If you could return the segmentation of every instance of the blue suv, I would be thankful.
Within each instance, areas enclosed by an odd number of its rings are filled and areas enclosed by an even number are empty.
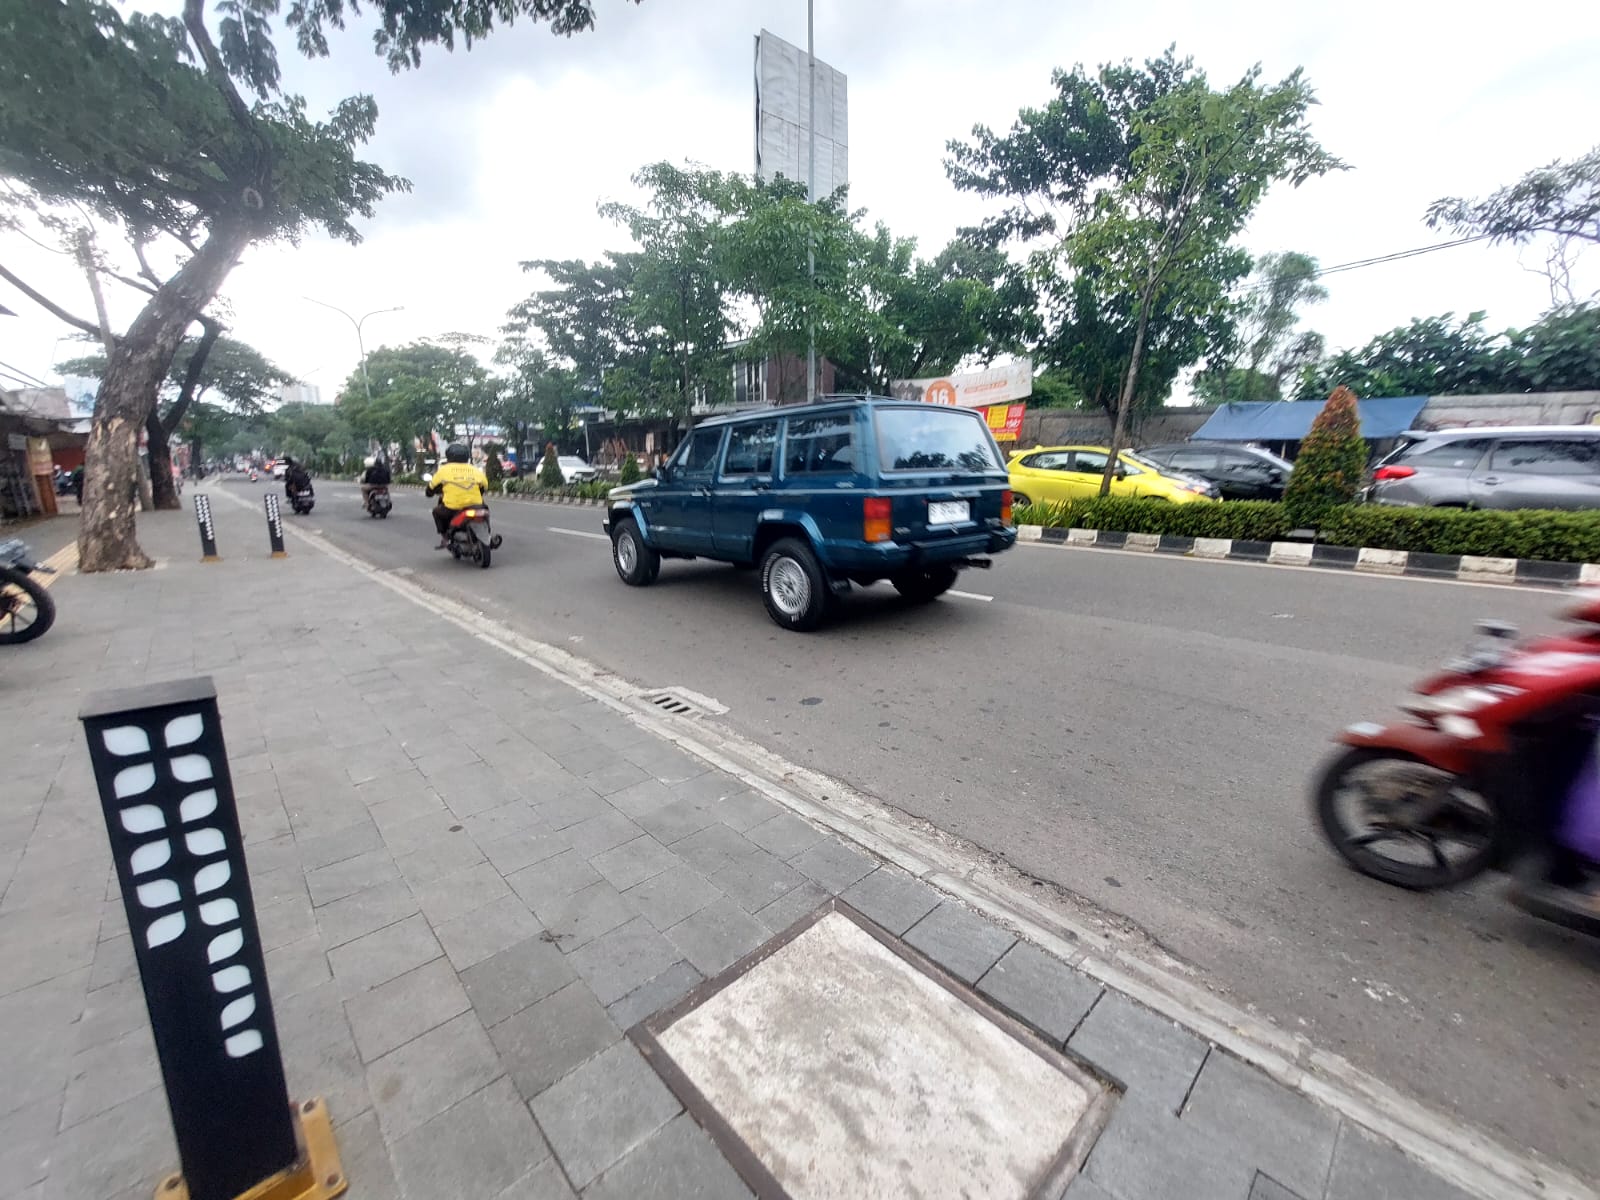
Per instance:
[[[766,609],[775,622],[790,630],[812,630],[823,624],[849,586],[887,579],[909,600],[929,602],[951,587],[963,567],[989,567],[989,556],[1015,543],[1007,469],[984,419],[977,411],[883,399],[851,397],[707,420],[694,428],[668,463],[651,478],[610,492],[605,523],[617,573],[630,586],[646,586],[658,576],[662,558],[707,558],[759,569]]]

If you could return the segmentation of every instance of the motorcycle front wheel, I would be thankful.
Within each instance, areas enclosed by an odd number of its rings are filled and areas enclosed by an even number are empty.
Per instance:
[[[20,644],[41,637],[52,626],[56,613],[54,602],[46,590],[27,574],[9,567],[0,567],[0,644]]]
[[[1354,747],[1338,755],[1325,768],[1316,787],[1314,801],[1319,825],[1336,852],[1360,873],[1409,890],[1432,890],[1460,884],[1485,870],[1496,859],[1501,823],[1492,803],[1455,775],[1397,751]]]

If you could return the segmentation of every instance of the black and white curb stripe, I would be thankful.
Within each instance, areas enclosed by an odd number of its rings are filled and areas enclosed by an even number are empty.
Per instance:
[[[1241,561],[1469,582],[1552,587],[1600,584],[1600,564],[1589,564],[1333,546],[1303,542],[1268,542],[1020,525],[1018,531],[1019,541],[1180,555],[1204,559]]]

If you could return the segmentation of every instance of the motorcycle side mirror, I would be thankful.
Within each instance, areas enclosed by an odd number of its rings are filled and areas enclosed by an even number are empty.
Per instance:
[[[433,477],[431,473],[425,473],[420,477],[424,485],[430,484]]]

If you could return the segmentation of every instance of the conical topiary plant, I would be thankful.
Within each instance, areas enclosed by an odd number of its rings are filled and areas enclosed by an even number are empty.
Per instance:
[[[1317,528],[1332,508],[1350,502],[1356,495],[1363,481],[1368,454],[1367,445],[1360,432],[1360,423],[1355,394],[1347,387],[1338,386],[1314,421],[1303,443],[1284,497],[1287,517],[1294,527]]]

